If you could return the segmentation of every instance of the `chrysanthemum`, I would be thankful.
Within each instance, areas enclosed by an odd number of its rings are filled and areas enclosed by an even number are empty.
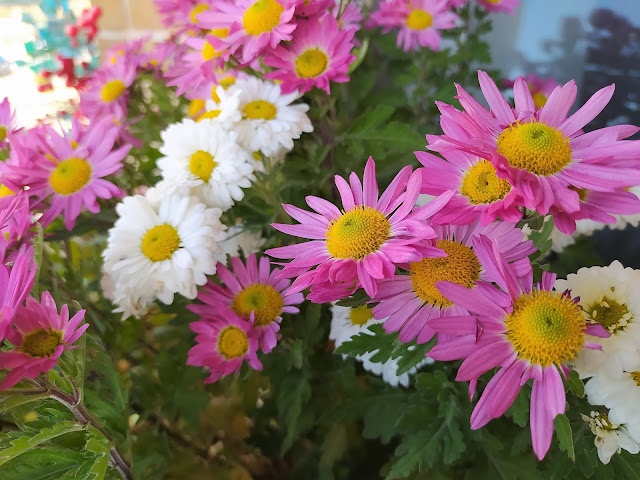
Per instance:
[[[610,266],[582,268],[575,274],[569,274],[566,280],[557,280],[556,289],[570,291],[572,296],[579,298],[579,304],[588,323],[601,325],[612,335],[607,338],[596,338],[590,339],[595,343],[602,345],[602,351],[582,350],[572,361],[572,367],[583,377],[589,377],[596,373],[601,367],[604,359],[608,356],[640,348],[640,271],[623,267],[619,261],[614,261]]]
[[[545,215],[554,207],[569,214],[580,211],[578,190],[583,189],[605,192],[640,184],[640,143],[636,141],[621,141],[636,131],[634,127],[624,125],[606,128],[583,134],[581,129],[600,113],[613,95],[613,85],[597,91],[585,105],[567,119],[567,114],[575,99],[577,89],[573,81],[555,89],[542,109],[536,109],[531,93],[522,77],[517,79],[514,86],[515,109],[508,104],[495,84],[485,72],[479,71],[480,87],[491,108],[490,112],[472,98],[468,93],[458,86],[458,98],[465,111],[461,112],[449,105],[439,103],[443,136],[427,136],[431,149],[440,152],[460,150],[491,161],[496,169],[500,178],[507,178],[513,187],[521,193],[526,207]]]
[[[281,87],[283,92],[287,93],[298,90],[302,93],[309,91],[314,87],[320,88],[330,94],[330,82],[340,83],[349,82],[348,70],[355,57],[349,53],[353,47],[352,40],[355,30],[340,30],[338,23],[332,15],[328,14],[320,19],[316,17],[299,22],[296,31],[293,41],[285,47],[281,45],[264,56],[264,63],[277,69],[266,74],[265,78],[282,81]]]
[[[155,196],[150,189],[146,197],[138,195],[126,198],[116,208],[119,218],[109,232],[108,245],[102,255],[105,261],[105,268],[116,284],[123,283],[131,289],[142,289],[149,283],[154,290],[161,287],[156,296],[166,304],[172,303],[175,292],[189,298],[196,298],[197,286],[207,283],[206,275],[215,274],[217,261],[222,260],[221,249],[217,242],[221,237],[223,226],[219,221],[220,209],[208,208],[193,197],[185,196],[180,191],[168,189]]]
[[[397,46],[402,47],[404,51],[415,50],[419,47],[426,47],[438,51],[441,40],[439,30],[455,28],[458,17],[450,9],[449,0],[386,0],[379,4],[379,9],[372,13],[366,24],[367,28],[382,27],[384,34],[399,27]]]
[[[216,10],[208,11],[198,15],[202,25],[213,30],[218,29],[228,29],[229,33],[224,42],[229,46],[225,60],[229,54],[233,54],[237,52],[241,63],[248,64],[255,60],[265,48],[274,48],[282,41],[292,40],[292,32],[296,29],[296,25],[293,21],[294,12],[299,0],[221,0],[216,3]]]
[[[448,190],[454,190],[456,193],[445,207],[434,218],[434,223],[461,225],[468,224],[479,218],[484,226],[499,218],[508,222],[518,222],[522,216],[522,212],[518,207],[523,205],[521,195],[513,189],[509,181],[498,177],[492,162],[464,152],[452,151],[444,153],[445,160],[426,152],[418,151],[414,154],[424,167],[422,170],[423,178],[421,194],[438,195]]]
[[[322,15],[327,12],[328,9],[335,5],[335,0],[307,0],[298,3],[296,7],[295,14],[296,17],[307,17],[318,16]],[[299,32],[297,30],[295,36],[297,36]]]
[[[26,305],[18,308],[13,320],[13,327],[8,329],[7,338],[14,347],[13,350],[0,352],[0,369],[10,369],[0,388],[4,390],[13,386],[25,377],[32,379],[56,366],[57,360],[64,351],[74,348],[72,345],[82,334],[88,328],[88,324],[80,326],[86,310],[81,310],[70,319],[67,305],[63,305],[59,314],[55,303],[49,292],[43,292],[40,303],[33,297],[27,297]]]
[[[633,440],[630,435],[628,430],[623,422],[618,423],[614,415],[592,411],[589,416],[582,414],[582,419],[588,423],[592,432],[595,436],[594,443],[597,448],[598,456],[600,460],[603,464],[608,464],[615,453],[620,453],[622,448],[632,454],[637,454],[640,450],[640,444]]]
[[[199,122],[207,120],[210,124],[217,125],[230,131],[234,126],[242,117],[239,108],[239,103],[240,91],[231,89],[225,89],[225,86],[217,85],[211,92],[210,98],[205,101],[203,110],[195,119]]]
[[[363,184],[354,172],[350,177],[350,184],[339,175],[334,178],[342,200],[343,210],[320,198],[312,196],[306,197],[307,204],[318,213],[311,213],[291,205],[283,205],[287,213],[301,223],[297,225],[272,224],[277,229],[288,234],[311,239],[311,242],[271,249],[265,253],[276,258],[294,259],[282,270],[281,276],[285,278],[297,277],[292,286],[292,291],[297,292],[311,286],[310,300],[319,303],[336,300],[348,296],[362,285],[370,298],[377,294],[377,282],[382,279],[394,277],[395,265],[416,261],[428,255],[441,256],[441,250],[420,243],[426,239],[435,238],[435,231],[423,221],[438,211],[451,196],[452,192],[443,195],[438,199],[423,207],[413,211],[421,183],[420,171],[411,172],[411,166],[404,167],[379,197],[374,162],[371,157],[365,167]]]
[[[186,365],[207,367],[211,375],[204,382],[209,383],[215,382],[223,376],[238,372],[244,360],[255,370],[262,370],[262,365],[257,357],[258,343],[258,338],[252,334],[252,323],[244,320],[233,311],[224,306],[219,306],[220,317],[214,320],[205,319],[191,323],[190,327],[197,335],[195,339],[196,345],[190,349]]]
[[[7,135],[16,132],[18,129],[17,124],[15,118],[15,112],[12,111],[8,98],[4,98],[2,102],[0,102],[0,149],[6,147],[6,141]]]
[[[246,266],[238,256],[231,259],[232,272],[220,262],[217,267],[217,273],[224,286],[219,285],[210,280],[199,292],[197,299],[204,303],[188,305],[189,310],[204,317],[217,317],[221,315],[219,308],[220,304],[232,310],[243,319],[250,320],[264,353],[269,353],[277,343],[276,332],[280,329],[281,313],[299,313],[299,309],[293,305],[301,304],[305,297],[300,293],[289,293],[288,289],[290,284],[289,280],[276,278],[281,269],[271,269],[268,257],[262,257],[258,266],[256,255],[250,254],[247,259]]]
[[[532,95],[532,96],[536,110],[542,108],[546,103],[553,90],[561,85],[552,78],[543,78],[534,74],[530,74],[522,77],[525,81]],[[515,85],[515,80],[504,80],[504,87],[511,88]]]
[[[306,113],[310,107],[305,103],[290,104],[299,97],[297,92],[282,94],[279,85],[273,82],[260,80],[254,77],[237,81],[229,90],[229,94],[240,91],[239,106],[243,119],[235,125],[234,129],[239,135],[239,143],[248,150],[253,152],[260,151],[267,156],[271,156],[283,147],[290,151],[293,147],[293,140],[299,138],[303,132],[310,132],[314,130]]]
[[[103,68],[93,74],[91,83],[87,91],[81,94],[80,110],[87,117],[91,119],[98,119],[106,115],[114,115],[118,118],[126,118],[128,95],[128,89],[136,78],[137,62],[125,59],[114,64]]]
[[[376,319],[387,318],[384,324],[385,332],[400,332],[400,341],[407,342],[417,339],[417,343],[424,343],[430,340],[436,332],[429,325],[432,320],[469,314],[468,310],[446,299],[436,288],[436,282],[449,281],[481,292],[489,288],[496,275],[492,264],[486,265],[486,259],[478,256],[475,247],[481,236],[496,242],[497,248],[519,277],[527,276],[532,270],[527,256],[536,250],[531,241],[523,241],[523,233],[511,223],[495,222],[484,227],[478,221],[466,226],[434,226],[436,237],[435,245],[446,253],[446,256],[437,258],[424,258],[402,266],[409,274],[396,275],[390,279],[381,280],[378,285],[378,292],[374,300],[380,303],[372,310]],[[439,341],[448,340],[447,336],[439,335]]]
[[[507,13],[511,15],[514,15],[517,8],[520,0],[477,0],[479,5],[480,5],[488,11],[493,12],[500,12]]]
[[[15,313],[32,289],[36,271],[36,266],[33,257],[33,249],[22,248],[11,266],[7,265],[7,259],[4,257],[0,268],[0,340],[6,338],[9,330],[13,322]],[[6,254],[3,250],[2,257]]]
[[[335,5],[331,10],[332,14],[337,20],[341,30],[345,31],[352,30],[356,32],[361,28],[362,18],[362,14],[360,6],[355,2],[348,3],[346,7],[344,7],[342,12],[340,12],[341,1],[336,0]],[[356,39],[353,43],[359,45]]]
[[[474,314],[474,316],[461,316],[433,321],[430,326],[440,333],[459,336],[433,348],[428,355],[436,360],[464,359],[456,378],[460,381],[470,381],[470,394],[474,391],[478,378],[497,367],[501,367],[486,386],[475,407],[471,417],[471,429],[477,429],[503,414],[514,401],[524,383],[533,378],[530,408],[530,424],[533,448],[539,460],[544,457],[550,445],[553,432],[553,418],[564,412],[566,400],[562,376],[569,372],[568,365],[583,347],[594,348],[600,347],[585,340],[585,335],[608,336],[607,332],[599,325],[588,325],[580,307],[569,293],[554,290],[555,274],[543,272],[542,283],[533,288],[532,274],[520,280],[507,261],[498,254],[496,242],[478,242],[476,251],[483,249],[488,259],[493,255],[496,282],[505,292],[492,288],[470,290],[456,283],[440,282],[436,285],[443,296],[458,306]]]
[[[190,191],[209,207],[217,207],[224,211],[243,198],[244,194],[242,188],[251,187],[251,181],[255,180],[249,155],[236,142],[237,135],[207,121],[197,123],[187,118],[180,123],[171,125],[160,134],[164,143],[159,150],[165,156],[156,161],[164,180],[179,183],[195,180],[196,186]]]
[[[153,0],[154,5],[159,16],[163,24],[168,27],[180,26],[190,22],[195,24],[197,21],[197,15],[202,12],[210,8],[209,3],[198,0]]]

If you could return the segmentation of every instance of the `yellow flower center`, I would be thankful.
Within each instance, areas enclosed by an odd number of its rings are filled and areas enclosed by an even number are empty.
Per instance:
[[[210,110],[203,113],[197,117],[196,122],[199,122],[206,119],[211,119],[215,118],[219,116],[221,112],[221,110],[215,109],[211,110]]]
[[[205,101],[202,99],[193,99],[195,100],[191,100],[188,109],[188,113],[189,117],[193,118],[197,116],[199,112],[203,110],[205,107]]]
[[[259,119],[270,120],[275,118],[277,113],[277,109],[272,103],[262,100],[257,100],[249,103],[244,107],[243,112],[246,117],[252,119]]]
[[[208,61],[213,59],[214,58],[218,55],[215,48],[209,42],[205,42],[205,44],[202,50],[202,57],[204,61]]]
[[[245,30],[249,35],[258,36],[263,33],[269,32],[279,25],[281,15],[284,10],[283,6],[275,0],[258,0],[249,7],[245,12],[243,16],[243,25]]]
[[[119,80],[112,80],[104,85],[101,91],[101,96],[104,102],[109,103],[117,99],[121,95],[126,91],[126,87],[123,81]]]
[[[192,22],[192,23],[197,24],[198,22],[197,15],[205,11],[209,10],[209,6],[205,4],[198,4],[191,10],[190,14],[190,18]]]
[[[191,156],[189,165],[190,171],[204,182],[208,182],[211,176],[213,170],[217,164],[214,160],[214,157],[210,153],[200,150],[199,150],[192,154]]]
[[[262,156],[260,151],[254,151],[252,154],[253,157],[255,161],[260,161],[262,160]]]
[[[223,86],[223,88],[227,88],[235,83],[236,79],[234,76],[228,76],[219,80],[219,85]]]
[[[297,72],[298,77],[307,78],[316,77],[325,71],[327,68],[329,60],[327,55],[324,52],[317,48],[311,48],[306,50],[300,55],[295,60],[296,74]]]
[[[0,125],[0,142],[1,142],[6,138],[7,134],[7,128],[4,126]]]
[[[435,284],[440,281],[449,281],[463,286],[467,288],[473,288],[479,278],[481,266],[479,261],[471,248],[459,242],[452,240],[437,240],[436,245],[447,253],[447,257],[431,258],[426,258],[410,264],[410,276],[413,289],[417,296],[427,303],[442,307],[454,305],[440,293]]]
[[[275,288],[268,284],[257,283],[249,286],[240,291],[234,298],[231,306],[232,310],[245,319],[249,319],[251,312],[254,312],[254,326],[259,327],[266,326],[275,320],[280,316],[284,303],[282,296]]]
[[[372,310],[365,305],[363,305],[358,307],[350,309],[350,320],[353,325],[357,325],[361,326],[366,324],[369,320],[373,318]]]
[[[211,34],[219,38],[227,38],[229,34],[229,29],[227,28],[218,28],[220,29],[215,29],[210,31],[210,35]]]
[[[326,245],[329,252],[334,258],[348,258],[360,260],[379,249],[389,237],[390,231],[390,224],[383,214],[377,210],[367,206],[357,206],[331,222],[326,231]]]
[[[90,180],[92,170],[90,165],[86,160],[76,157],[72,157],[58,164],[49,177],[49,181],[54,191],[61,195],[70,195],[82,189]]]
[[[488,3],[496,5],[500,3],[501,3],[502,0],[487,0]]]
[[[11,190],[11,189],[4,185],[0,185],[0,198],[6,197],[11,195],[15,194],[15,192]]]
[[[633,318],[633,314],[628,309],[626,304],[621,304],[609,297],[605,296],[599,301],[595,302],[584,309],[587,319],[592,323],[597,323],[601,325],[611,333],[614,333],[625,328]]]
[[[431,26],[433,22],[433,19],[431,14],[423,10],[417,9],[411,11],[408,16],[406,22],[407,26],[412,29],[417,30],[422,30],[427,28]]]
[[[552,364],[560,365],[574,358],[583,345],[584,341],[585,321],[581,307],[573,302],[570,297],[558,293],[540,290],[523,295],[516,300],[513,308],[513,312],[506,317],[507,338],[512,344],[520,357],[540,366],[548,366]]]
[[[471,167],[464,175],[461,188],[461,193],[467,197],[472,204],[489,204],[503,199],[511,191],[511,186],[508,180],[498,178],[495,168],[489,161],[483,159]]]
[[[572,154],[569,139],[558,130],[544,124],[533,121],[526,123],[515,123],[506,128],[500,135],[497,141],[497,152],[505,157],[511,166],[520,169],[524,169],[533,174],[545,176],[552,175],[560,171],[570,163]]]
[[[171,258],[173,254],[180,246],[181,240],[176,229],[170,225],[166,224],[162,224],[154,227],[147,231],[142,240],[141,248],[144,255],[153,262],[163,261]]]
[[[233,326],[227,326],[220,331],[218,339],[217,350],[225,359],[229,360],[244,356],[249,348],[247,337],[244,331],[237,327]]]
[[[546,95],[540,92],[538,92],[533,95],[534,106],[535,104],[536,109],[540,109],[541,108],[546,104],[547,100],[548,99]]]
[[[54,353],[56,349],[62,342],[62,332],[56,331],[55,330],[50,332],[41,328],[29,334],[24,337],[22,346],[20,348],[21,351],[33,357],[42,357],[49,356]]]
[[[632,378],[636,383],[637,386],[640,386],[640,371],[636,371],[632,372],[629,372],[629,373]]]

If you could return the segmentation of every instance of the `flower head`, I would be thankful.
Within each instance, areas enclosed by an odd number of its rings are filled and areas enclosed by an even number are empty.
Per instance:
[[[589,416],[583,414],[582,419],[588,423],[592,432],[595,436],[594,443],[597,448],[598,456],[600,460],[603,464],[608,464],[615,453],[620,453],[622,449],[626,450],[632,454],[636,454],[640,452],[640,444],[636,441],[634,441],[623,422],[618,423],[615,413],[609,414],[596,411],[591,411]]]
[[[81,310],[70,319],[67,305],[63,305],[59,314],[50,292],[43,292],[40,303],[33,297],[27,297],[26,305],[18,308],[13,319],[13,327],[8,330],[7,337],[14,346],[13,350],[0,352],[0,368],[10,370],[1,385],[0,389],[4,390],[13,386],[23,378],[33,379],[41,373],[46,372],[55,366],[60,355],[66,350],[76,348],[71,345],[88,329],[88,324],[80,326],[86,310]]]
[[[553,90],[561,85],[552,78],[543,78],[534,74],[530,74],[522,77],[525,81],[532,95],[535,107],[538,109],[542,108],[546,103]],[[503,82],[505,88],[514,88],[515,80],[506,80]]]
[[[7,135],[18,131],[17,124],[15,118],[15,112],[12,111],[8,98],[4,98],[2,102],[0,102],[0,148],[6,147],[7,139]]]
[[[2,264],[0,266],[0,339],[6,338],[13,322],[16,312],[23,303],[33,286],[36,271],[36,267],[33,255],[33,248],[22,247],[19,251],[12,265],[8,265],[7,258],[3,258]],[[5,251],[2,251],[2,257],[5,257]]]
[[[507,13],[514,16],[517,7],[518,7],[520,0],[477,0],[479,5],[480,5],[488,11],[491,12],[496,12]]]
[[[123,60],[102,68],[93,74],[91,83],[87,91],[83,92],[81,96],[80,109],[85,116],[91,119],[99,119],[106,115],[114,115],[118,118],[126,118],[128,95],[128,89],[136,78],[137,70],[137,62],[123,56]]]

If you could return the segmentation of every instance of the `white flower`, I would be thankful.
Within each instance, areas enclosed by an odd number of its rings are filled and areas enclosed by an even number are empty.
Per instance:
[[[207,123],[211,125],[217,125],[229,130],[232,128],[235,123],[241,120],[241,113],[239,109],[239,91],[230,91],[218,85],[215,91],[219,101],[217,102],[212,99],[208,99],[205,103],[205,112],[198,117],[198,123]]]
[[[239,135],[239,142],[248,152],[255,152],[260,151],[268,157],[274,155],[282,148],[290,151],[293,147],[293,140],[299,138],[303,132],[313,132],[313,127],[306,113],[309,109],[309,105],[301,103],[290,105],[298,96],[297,92],[282,94],[278,84],[253,77],[249,77],[245,79],[239,79],[229,90],[230,95],[239,92],[239,109],[243,118],[233,128]]]
[[[119,218],[109,232],[108,245],[103,253],[105,274],[109,275],[116,286],[112,291],[115,302],[126,297],[136,308],[148,304],[147,299],[155,297],[167,304],[172,303],[175,292],[189,298],[196,298],[197,286],[207,283],[206,275],[215,274],[217,261],[222,260],[222,249],[218,243],[225,227],[219,221],[221,213],[219,209],[208,208],[194,197],[187,197],[173,191],[156,202],[142,196],[127,197],[116,208]]]
[[[237,135],[209,122],[196,122],[186,119],[180,123],[171,125],[161,133],[164,144],[159,151],[165,155],[157,161],[164,180],[179,184],[192,181],[193,188],[191,193],[199,198],[205,205],[225,210],[244,197],[243,188],[248,188],[255,179],[250,156],[236,143]]]
[[[105,298],[111,300],[117,307],[112,311],[123,314],[122,319],[124,320],[131,316],[139,317],[147,313],[153,304],[162,287],[160,282],[143,281],[145,284],[136,284],[135,287],[122,279],[116,284],[113,278],[109,272],[112,271],[112,265],[116,262],[110,261],[103,266],[101,285]]]
[[[262,248],[266,241],[260,234],[246,229],[241,225],[234,225],[224,232],[222,240],[220,242],[224,254],[233,257],[238,256],[241,250],[246,255],[258,253]]]
[[[583,420],[589,423],[592,433],[596,436],[594,442],[597,448],[599,458],[603,464],[608,464],[613,454],[620,453],[622,448],[633,454],[640,452],[640,445],[630,437],[628,430],[624,425],[617,424],[612,415],[608,415],[593,411],[589,415],[591,416],[582,415]]]
[[[608,338],[590,337],[588,341],[602,345],[602,350],[582,349],[571,362],[575,370],[583,377],[592,376],[600,370],[605,359],[621,352],[637,350],[640,346],[640,271],[623,267],[620,262],[614,261],[609,267],[580,268],[576,274],[569,274],[566,280],[556,280],[556,289],[560,291],[570,290],[573,298],[579,297],[579,303],[588,322],[592,324],[600,324],[612,335]]]
[[[377,349],[362,355],[355,357],[362,362],[364,369],[382,377],[384,382],[396,388],[399,384],[405,387],[409,385],[410,376],[416,373],[420,367],[426,364],[430,364],[435,363],[433,359],[427,357],[409,370],[400,375],[397,375],[398,363],[402,357],[390,358],[384,363],[370,361],[370,358],[374,356],[378,351]],[[409,347],[408,350],[412,350],[416,347]]]

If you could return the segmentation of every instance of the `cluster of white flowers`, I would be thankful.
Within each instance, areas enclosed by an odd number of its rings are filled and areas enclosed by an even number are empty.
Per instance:
[[[384,323],[386,319],[374,320],[371,311],[366,305],[361,307],[353,308],[331,305],[332,317],[329,338],[333,340],[336,348],[353,337],[361,333],[370,335],[374,334],[368,329],[371,325]],[[384,362],[374,362],[370,360],[378,351],[377,349],[354,357],[361,362],[365,370],[382,377],[383,381],[394,387],[401,385],[405,387],[409,385],[410,375],[415,374],[422,365],[434,363],[434,360],[427,357],[410,370],[398,375],[398,363],[402,357],[391,358]],[[342,356],[347,359],[347,354]]]
[[[616,260],[608,267],[581,268],[577,273],[568,275],[567,280],[557,280],[556,287],[559,291],[570,289],[572,297],[578,297],[588,322],[601,324],[610,334],[609,338],[589,337],[588,341],[600,345],[602,350],[584,349],[574,358],[572,366],[582,378],[589,378],[585,385],[585,391],[590,405],[601,406],[602,411],[593,411],[582,417],[590,423],[592,432],[596,435],[595,442],[600,460],[605,464],[609,462],[613,454],[624,449],[634,454],[640,452],[640,411],[637,407],[640,403],[640,271],[624,267]]]
[[[230,89],[216,88],[218,102],[210,101],[197,120],[185,119],[179,123],[170,125],[161,135],[163,142],[160,151],[164,156],[157,161],[163,179],[144,194],[128,197],[116,207],[119,218],[109,232],[108,245],[103,254],[104,261],[102,285],[106,296],[111,299],[125,318],[131,315],[139,316],[147,312],[156,299],[168,304],[172,303],[176,292],[192,300],[197,294],[197,287],[207,283],[207,275],[215,275],[217,262],[226,262],[226,255],[238,255],[240,248],[246,255],[260,250],[264,242],[257,234],[247,231],[239,224],[227,229],[220,219],[223,213],[244,197],[243,189],[249,188],[255,179],[254,170],[264,171],[262,157],[270,157],[270,161],[280,161],[303,132],[311,132],[313,128],[307,115],[308,104],[290,104],[299,97],[297,93],[283,95],[278,84],[251,77],[237,81]]]

